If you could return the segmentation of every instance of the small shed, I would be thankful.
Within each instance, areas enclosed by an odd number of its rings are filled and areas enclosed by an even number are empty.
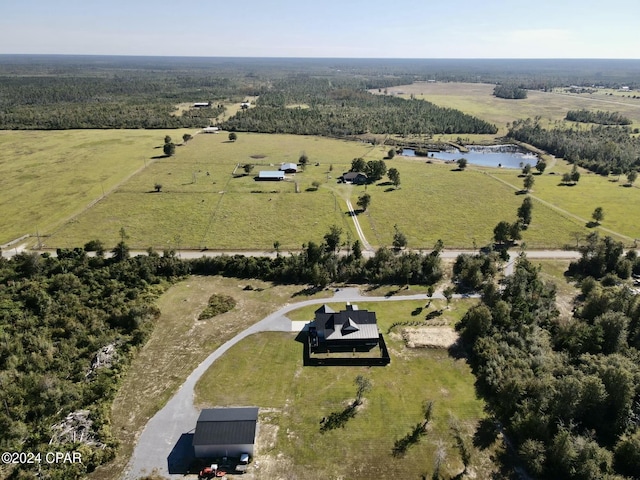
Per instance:
[[[208,127],[203,128],[202,132],[205,133],[218,133],[219,131],[219,127],[212,126],[208,126]]]
[[[281,171],[260,171],[256,180],[265,181],[280,181],[285,179],[285,172]]]
[[[195,457],[211,459],[221,457],[238,457],[246,453],[253,457],[257,425],[258,407],[236,407],[234,408],[221,408],[203,409],[197,421],[193,442]]]
[[[283,163],[278,170],[283,171],[286,173],[296,173],[297,171],[297,164],[295,163]]]

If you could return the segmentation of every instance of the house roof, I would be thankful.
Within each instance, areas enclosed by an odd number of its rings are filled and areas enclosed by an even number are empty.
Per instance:
[[[280,166],[280,170],[282,171],[287,170],[296,170],[297,172],[297,164],[293,163],[284,163]]]
[[[193,446],[204,445],[222,445],[245,444],[253,444],[255,440],[255,436],[258,412],[258,407],[244,407],[240,408],[224,408],[204,409],[201,413],[196,425],[196,429],[193,439]]]
[[[260,171],[259,174],[259,178],[276,178],[280,179],[284,178],[284,172],[280,171]]]
[[[367,340],[379,338],[379,331],[377,325],[376,313],[365,310],[359,310],[356,305],[349,305],[346,310],[338,312],[334,312],[328,307],[324,306],[316,311],[315,322],[316,329],[324,331],[324,339],[329,340]]]
[[[342,175],[342,178],[346,181],[351,181],[361,176],[367,179],[367,175],[361,172],[347,172]]]

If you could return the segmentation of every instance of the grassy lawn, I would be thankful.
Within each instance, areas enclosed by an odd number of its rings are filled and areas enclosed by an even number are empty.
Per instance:
[[[452,476],[462,471],[462,464],[450,430],[450,421],[454,417],[459,421],[469,443],[478,423],[483,417],[483,403],[476,397],[473,376],[464,360],[452,358],[445,350],[407,349],[399,336],[396,332],[385,336],[393,361],[388,367],[302,367],[302,344],[296,341],[294,334],[272,333],[252,336],[234,347],[207,372],[197,387],[197,403],[204,406],[256,405],[261,407],[260,436],[256,458],[260,474],[269,477],[286,470],[289,478],[375,478],[382,472],[391,471],[396,478],[417,478],[421,475],[431,476],[436,451],[441,448],[447,453],[442,472]],[[356,416],[348,421],[343,428],[320,433],[320,420],[334,412],[342,411],[355,396],[354,378],[360,374],[372,381],[372,386]],[[360,308],[375,310],[383,333],[393,321],[415,320],[416,307],[424,307],[424,302],[391,302],[387,303],[359,303]],[[434,401],[433,417],[427,435],[401,458],[392,456],[393,443],[407,434],[421,419],[423,405],[426,400]],[[473,450],[472,469],[479,478],[489,478],[493,466],[489,457],[489,451]],[[292,318],[311,318],[313,307],[291,313]],[[461,301],[454,309],[452,319],[471,305],[471,301]],[[238,384],[240,378],[242,388],[220,388],[221,384]]]
[[[293,297],[303,287],[294,285],[278,286],[255,280],[243,280],[215,277],[199,277],[193,276],[171,287],[159,298],[158,305],[161,313],[151,337],[130,366],[112,408],[112,432],[120,444],[117,457],[114,461],[98,469],[90,478],[104,480],[114,480],[119,477],[133,451],[137,438],[149,419],[165,404],[192,371],[214,350],[241,331],[276,310],[285,303],[306,298],[317,298],[329,293],[324,291],[313,297]],[[196,320],[206,305],[209,297],[214,293],[232,296],[236,301],[236,307],[229,312],[205,321]],[[248,284],[255,288],[251,291],[243,290]]]
[[[67,131],[0,131],[0,148],[3,154],[0,160],[0,175],[3,187],[0,192],[0,203],[2,210],[0,217],[0,244],[27,234],[48,234],[65,220],[81,211],[135,172],[151,162],[150,158],[158,153],[157,146],[161,145],[166,133],[179,140],[187,130],[71,130]]]

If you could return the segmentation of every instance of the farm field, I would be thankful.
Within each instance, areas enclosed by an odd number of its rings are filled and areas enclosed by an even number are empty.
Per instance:
[[[338,184],[335,178],[348,169],[353,158],[360,156],[367,160],[384,158],[385,147],[323,138],[287,135],[243,134],[232,144],[224,133],[216,135],[198,135],[187,144],[179,147],[175,156],[156,160],[87,210],[52,231],[40,230],[45,246],[52,248],[77,246],[97,237],[110,247],[116,244],[122,227],[128,236],[127,243],[133,248],[272,250],[274,242],[279,241],[283,250],[296,250],[309,241],[319,242],[332,224],[343,228],[343,240],[354,241],[357,237],[344,200],[350,199],[354,206],[359,196],[366,191],[373,198],[368,210],[358,216],[368,242],[376,246],[391,246],[395,224],[407,236],[410,249],[429,249],[441,238],[447,248],[481,246],[491,242],[495,225],[501,220],[513,221],[524,196],[515,194],[523,185],[518,170],[470,166],[465,172],[456,171],[455,165],[440,162],[426,163],[424,159],[399,157],[387,161],[388,168],[395,167],[400,171],[401,188],[395,189],[384,179],[375,185],[357,186]],[[538,176],[531,195],[550,204],[534,201],[533,223],[523,234],[523,240],[529,248],[559,248],[576,243],[576,235],[584,237],[589,231],[586,226],[595,207],[602,206],[605,212],[604,228],[620,233],[627,244],[640,237],[639,227],[628,214],[640,205],[640,189],[623,187],[605,178],[583,172],[581,182],[575,187],[558,187],[560,175],[570,168],[560,159]],[[285,182],[256,182],[253,178],[259,170],[275,169],[281,162],[296,161],[303,151],[311,161],[305,171],[292,175]],[[248,176],[241,167],[247,163],[255,164],[254,170]],[[155,184],[163,185],[160,192],[155,191]],[[318,191],[311,185],[319,181]]]
[[[345,213],[346,207],[332,191],[322,187],[316,192],[311,182],[328,183],[328,178],[340,175],[355,157],[382,158],[384,149],[366,144],[313,137],[239,133],[237,142],[228,142],[226,132],[216,135],[198,135],[187,144],[177,149],[176,156],[161,159],[134,177],[88,211],[69,222],[46,239],[47,246],[81,245],[98,234],[106,245],[114,245],[119,239],[119,230],[125,227],[131,247],[175,248],[272,249],[274,241],[279,241],[284,249],[299,249],[303,243],[312,239],[318,242],[333,224],[341,226],[345,232],[352,228]],[[308,155],[310,163],[305,172],[290,176],[291,180],[282,182],[255,182],[254,177],[261,170],[275,170],[283,162],[296,162],[303,152]],[[247,163],[255,164],[254,170],[247,176],[241,167]],[[154,184],[162,184],[161,192],[154,192]],[[295,194],[297,181],[300,193]],[[335,184],[335,178],[330,178],[330,184]]]
[[[0,245],[26,234],[48,233],[66,219],[77,214],[135,172],[144,167],[146,162],[151,163],[150,157],[158,154],[154,147],[161,146],[164,135],[168,134],[177,139],[187,130],[76,130],[68,131],[0,131],[0,144],[3,154],[0,160],[0,176],[2,183],[0,194],[0,203],[2,210],[0,217]]]
[[[527,91],[528,98],[520,100],[513,100],[497,98],[492,95],[494,85],[477,83],[439,83],[419,82],[414,84],[387,88],[388,94],[396,94],[406,98],[412,95],[443,107],[455,108],[495,124],[499,129],[497,137],[502,136],[507,132],[506,124],[518,119],[541,117],[542,126],[552,126],[554,122],[563,120],[568,110],[587,109],[593,110],[616,111],[630,118],[633,122],[632,128],[640,126],[640,100],[619,95],[609,96],[610,90],[600,90],[593,94],[572,94],[553,92]]]
[[[472,437],[484,415],[483,402],[476,397],[473,376],[466,362],[441,349],[408,349],[397,331],[385,334],[392,321],[418,320],[432,308],[421,310],[425,303],[409,301],[391,305],[359,303],[360,308],[369,308],[376,312],[392,358],[388,367],[302,367],[302,345],[293,334],[272,333],[250,337],[234,347],[209,369],[196,388],[197,403],[203,406],[256,405],[261,407],[257,460],[260,475],[272,476],[286,469],[289,478],[374,478],[384,471],[392,471],[396,478],[430,477],[438,449],[446,452],[441,472],[455,477],[463,468],[450,427],[452,421],[458,421],[470,446]],[[371,381],[372,390],[364,395],[364,403],[355,417],[349,420],[344,427],[322,433],[320,419],[345,408],[355,395],[354,378],[360,374]],[[392,452],[395,441],[407,435],[421,419],[424,401],[434,401],[432,420],[427,433],[418,444],[411,446],[404,457],[395,457]],[[488,478],[495,467],[489,457],[496,452],[494,447],[488,450],[473,449],[472,471],[480,478]],[[445,312],[443,319],[460,316],[473,302],[460,300],[451,305],[456,313]],[[229,390],[219,386],[236,383],[241,377],[243,388]],[[310,308],[301,313],[309,321]],[[294,318],[302,316],[293,311]],[[330,451],[331,455],[318,454]]]

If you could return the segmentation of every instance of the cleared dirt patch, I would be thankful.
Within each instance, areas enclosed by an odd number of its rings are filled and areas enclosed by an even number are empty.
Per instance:
[[[402,336],[405,343],[408,348],[448,348],[454,345],[458,339],[458,335],[452,327],[440,326],[427,327],[405,328],[402,331]]]

